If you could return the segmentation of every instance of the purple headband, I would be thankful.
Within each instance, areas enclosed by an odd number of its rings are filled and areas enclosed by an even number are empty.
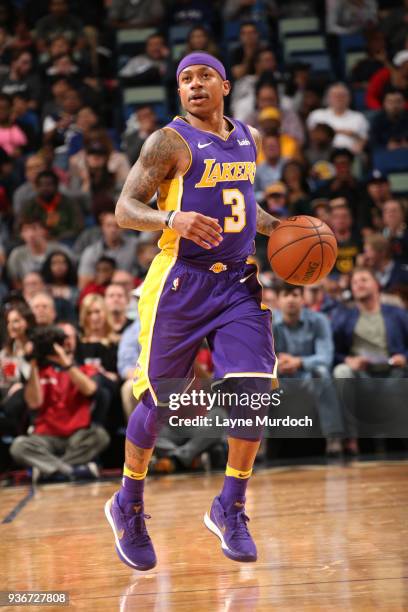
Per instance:
[[[195,52],[197,53],[192,53],[184,57],[180,62],[178,66],[176,75],[177,77],[177,81],[178,83],[180,73],[186,68],[192,65],[205,65],[211,67],[219,73],[223,80],[227,80],[225,68],[219,60],[213,56],[206,53],[200,52]]]

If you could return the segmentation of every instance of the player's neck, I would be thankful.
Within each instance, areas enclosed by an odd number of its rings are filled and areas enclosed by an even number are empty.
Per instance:
[[[231,130],[229,122],[224,118],[223,109],[219,111],[214,111],[210,116],[205,118],[201,118],[192,114],[188,112],[186,115],[186,120],[194,127],[201,130],[211,132],[216,134],[222,137],[226,137]]]

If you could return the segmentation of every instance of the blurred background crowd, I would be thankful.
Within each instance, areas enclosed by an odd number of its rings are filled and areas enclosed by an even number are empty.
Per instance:
[[[131,381],[139,350],[137,301],[142,282],[157,251],[157,235],[120,230],[114,218],[115,203],[128,173],[148,135],[180,112],[175,77],[177,63],[182,56],[197,49],[212,53],[224,62],[233,85],[225,113],[259,128],[262,138],[255,184],[257,200],[266,210],[281,218],[301,214],[315,215],[330,225],[338,241],[339,253],[333,272],[320,284],[303,290],[278,283],[266,259],[266,238],[258,236],[256,256],[264,286],[264,302],[274,310],[276,349],[280,357],[279,376],[283,382],[296,378],[313,399],[324,444],[311,450],[332,457],[357,456],[360,450],[358,420],[342,403],[338,388],[345,379],[362,380],[374,388],[407,376],[408,340],[408,231],[406,227],[408,186],[408,0],[316,0],[311,2],[262,0],[0,0],[0,296],[3,312],[0,360],[0,473],[27,465],[34,479],[96,477],[100,467],[119,468],[126,422],[133,408]],[[163,433],[155,461],[157,472],[221,464],[226,450],[222,440],[205,440],[199,432]],[[211,378],[211,356],[205,344],[197,358],[197,373],[203,378]],[[53,360],[45,359],[44,345],[53,353]],[[55,323],[63,333],[62,340],[55,333]],[[293,443],[287,453],[296,454]]]

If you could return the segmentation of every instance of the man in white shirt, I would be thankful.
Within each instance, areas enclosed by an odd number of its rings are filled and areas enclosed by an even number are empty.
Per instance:
[[[351,98],[350,93],[347,87],[341,83],[337,83],[328,88],[327,94],[327,99],[328,107],[314,110],[308,115],[307,124],[308,129],[312,129],[318,124],[326,124],[332,127],[335,132],[335,137],[333,143],[334,148],[346,148],[356,154],[361,153],[368,139],[369,127],[369,123],[361,112],[354,111],[349,109]]]

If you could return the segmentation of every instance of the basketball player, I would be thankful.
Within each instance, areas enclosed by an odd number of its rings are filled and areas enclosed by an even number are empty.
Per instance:
[[[279,222],[256,204],[253,188],[259,135],[256,130],[223,115],[224,98],[231,91],[224,66],[214,57],[204,53],[193,53],[182,59],[177,70],[178,91],[186,117],[177,117],[164,128],[153,133],[144,144],[139,158],[129,174],[116,208],[118,224],[124,228],[147,231],[164,230],[159,243],[161,252],[152,263],[143,287],[139,308],[141,323],[140,342],[141,352],[135,375],[134,394],[139,403],[130,417],[126,433],[125,462],[121,489],[105,504],[105,514],[114,532],[117,553],[123,562],[141,571],[155,567],[156,555],[145,525],[143,490],[145,478],[159,428],[166,415],[170,381],[172,391],[184,392],[193,378],[193,361],[202,341],[206,337],[212,352],[216,379],[236,383],[237,388],[270,393],[276,369],[271,327],[271,311],[261,304],[261,287],[257,279],[256,266],[245,261],[253,253],[256,230],[269,236]],[[224,555],[236,561],[256,561],[256,547],[247,527],[248,518],[244,509],[246,489],[263,432],[241,432],[230,429],[228,462],[222,491],[213,501],[210,512],[205,517],[205,525],[220,538]],[[151,209],[147,204],[158,190],[158,210]],[[235,413],[243,417],[241,406],[235,406]]]

